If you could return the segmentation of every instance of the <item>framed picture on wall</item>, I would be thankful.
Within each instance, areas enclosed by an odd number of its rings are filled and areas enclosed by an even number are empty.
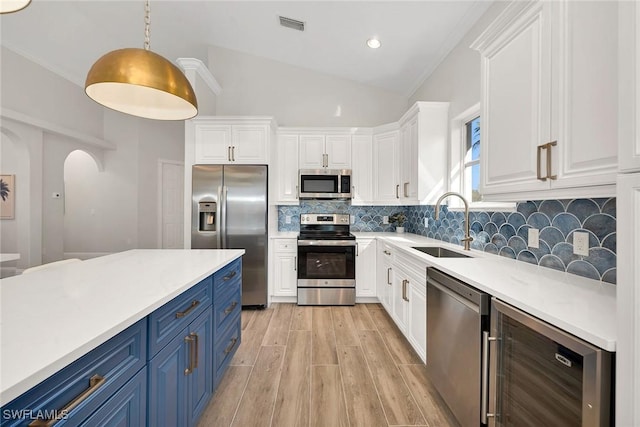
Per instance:
[[[0,175],[0,219],[14,219],[15,213],[15,175]]]

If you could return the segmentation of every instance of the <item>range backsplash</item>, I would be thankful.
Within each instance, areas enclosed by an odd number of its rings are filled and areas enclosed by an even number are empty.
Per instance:
[[[588,199],[531,201],[518,203],[515,212],[470,212],[470,232],[473,239],[472,248],[582,276],[616,284],[616,198]],[[347,213],[354,216],[354,222],[351,226],[352,231],[382,232],[395,230],[395,225],[383,224],[383,217],[403,210],[407,216],[406,231],[459,245],[464,235],[464,213],[457,211],[448,211],[447,206],[442,206],[440,219],[435,221],[435,206],[351,206],[348,202],[332,201],[302,201],[300,206],[278,206],[278,230],[283,231],[299,231],[299,216],[303,213]],[[573,234],[576,230],[589,233],[589,256],[573,255]],[[540,229],[538,249],[527,247],[528,229],[533,227]],[[424,224],[424,218],[428,218],[428,228]],[[286,223],[287,216],[291,217],[291,223]]]

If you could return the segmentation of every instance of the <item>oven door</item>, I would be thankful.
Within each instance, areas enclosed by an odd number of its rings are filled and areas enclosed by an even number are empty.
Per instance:
[[[355,240],[298,240],[298,287],[355,287]]]

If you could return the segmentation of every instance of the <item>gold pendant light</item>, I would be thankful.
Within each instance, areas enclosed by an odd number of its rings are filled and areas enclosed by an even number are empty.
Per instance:
[[[144,49],[134,48],[119,49],[108,53],[98,59],[88,72],[84,90],[91,99],[109,108],[132,115],[156,120],[185,120],[197,116],[197,100],[193,89],[184,74],[171,62],[150,50],[150,39],[149,35],[150,17],[149,0],[145,1],[145,40]]]
[[[11,13],[19,11],[27,7],[31,2],[31,0],[0,0],[0,14]]]

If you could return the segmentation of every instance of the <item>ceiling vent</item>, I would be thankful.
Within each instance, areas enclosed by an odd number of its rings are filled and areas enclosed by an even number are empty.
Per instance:
[[[282,26],[300,31],[304,31],[305,27],[305,23],[302,21],[297,20],[281,16],[279,16],[280,25]]]

